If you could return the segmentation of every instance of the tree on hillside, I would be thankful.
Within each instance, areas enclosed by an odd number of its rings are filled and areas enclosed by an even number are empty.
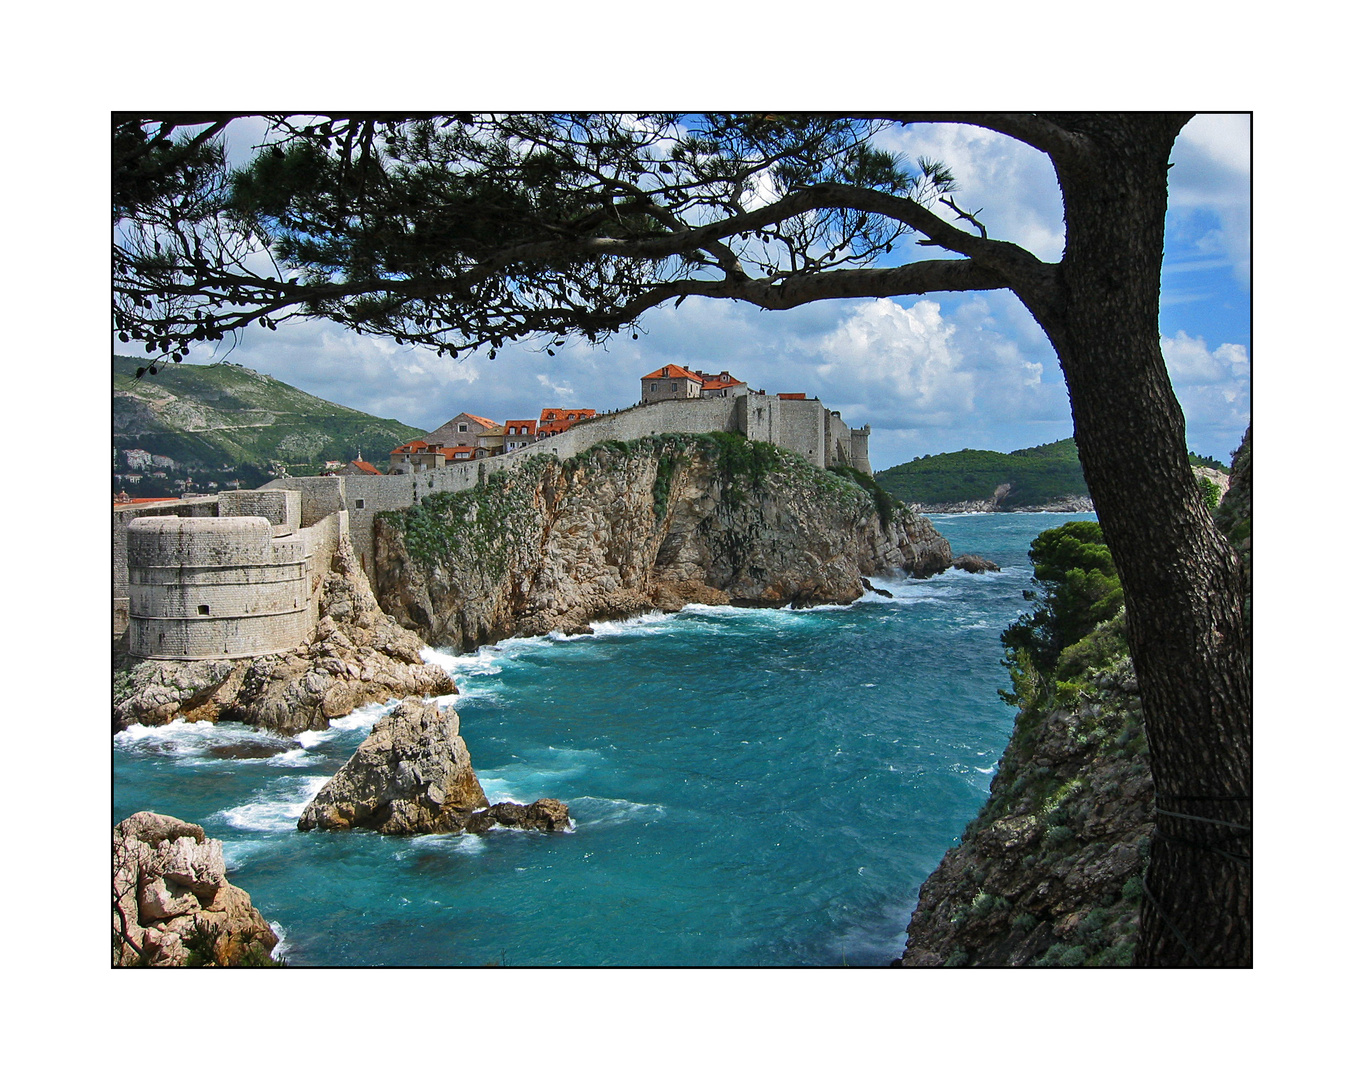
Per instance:
[[[1190,469],[1182,416],[1161,355],[1157,317],[1170,149],[1189,114],[939,114],[635,116],[589,114],[269,117],[272,137],[247,168],[233,175],[188,146],[216,116],[114,116],[115,146],[126,149],[115,184],[114,330],[143,343],[152,361],[187,356],[189,345],[291,317],[318,317],[458,356],[531,336],[551,350],[570,335],[595,341],[631,327],[653,306],[695,297],[735,300],[778,311],[822,299],[1010,289],[1036,318],[1055,348],[1069,388],[1079,457],[1127,599],[1131,649],[1142,691],[1160,823],[1148,873],[1139,962],[1154,965],[1250,964],[1250,657],[1235,555],[1213,526]],[[913,168],[875,145],[884,126],[963,122],[1001,133],[1047,154],[1061,188],[1066,224],[1065,255],[1054,264],[988,234],[985,212],[958,205],[948,167],[922,158]],[[889,259],[904,236],[942,256]]]

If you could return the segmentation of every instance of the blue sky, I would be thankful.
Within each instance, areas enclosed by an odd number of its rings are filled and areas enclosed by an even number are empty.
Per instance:
[[[1006,451],[1067,437],[1072,431],[1067,396],[1054,351],[1013,294],[1000,291],[875,300],[825,301],[787,312],[765,312],[732,302],[695,299],[648,313],[638,341],[624,335],[599,348],[573,343],[550,357],[531,344],[503,348],[493,362],[481,356],[458,362],[319,322],[286,324],[275,332],[253,327],[230,354],[222,344],[216,353],[338,403],[430,430],[463,410],[501,420],[537,415],[546,406],[622,407],[639,400],[639,376],[668,362],[732,373],[759,389],[817,395],[854,425],[870,422],[872,467],[883,469],[916,456],[970,447]],[[1250,301],[1250,121],[1244,113],[1198,115],[1181,134],[1173,152],[1160,328],[1168,367],[1186,417],[1190,449],[1228,461],[1249,420]],[[921,125],[888,133],[887,144],[912,160],[922,154],[946,162],[958,179],[960,205],[979,207],[992,237],[1018,242],[1045,260],[1060,258],[1063,242],[1060,195],[1046,157],[1003,136],[960,125]],[[206,345],[190,360],[209,362],[215,354]],[[250,145],[250,129],[237,133],[236,146]]]

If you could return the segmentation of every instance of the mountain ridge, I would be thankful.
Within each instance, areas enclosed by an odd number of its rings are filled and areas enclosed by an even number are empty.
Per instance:
[[[266,375],[224,360],[210,365],[164,366],[155,375],[135,376],[142,363],[133,357],[113,356],[113,409],[114,489],[141,496],[179,493],[188,481],[201,490],[221,486],[257,487],[285,468],[296,475],[316,473],[326,461],[362,458],[385,462],[391,448],[422,434],[424,430],[330,402]]]

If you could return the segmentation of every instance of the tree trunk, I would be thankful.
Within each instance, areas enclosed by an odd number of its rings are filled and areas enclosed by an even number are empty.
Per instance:
[[[1069,388],[1078,450],[1093,501],[1126,594],[1130,644],[1143,704],[1156,796],[1156,828],[1146,878],[1137,963],[1152,966],[1249,966],[1251,962],[1251,691],[1249,637],[1244,618],[1243,587],[1233,552],[1212,523],[1188,463],[1183,415],[1174,395],[1160,349],[1158,311],[1169,152],[1183,119],[1148,114],[1076,121],[1092,145],[1082,157],[1057,165],[1066,210],[1068,242],[1054,294],[1029,304],[1055,346]]]

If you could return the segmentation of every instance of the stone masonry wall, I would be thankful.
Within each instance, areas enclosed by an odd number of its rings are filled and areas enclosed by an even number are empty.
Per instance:
[[[276,538],[270,521],[257,517],[211,518],[146,517],[130,523],[127,530],[129,583],[129,651],[136,656],[163,658],[234,658],[278,651],[300,644],[311,630],[315,608],[310,612],[311,589],[308,574],[308,534]]]

